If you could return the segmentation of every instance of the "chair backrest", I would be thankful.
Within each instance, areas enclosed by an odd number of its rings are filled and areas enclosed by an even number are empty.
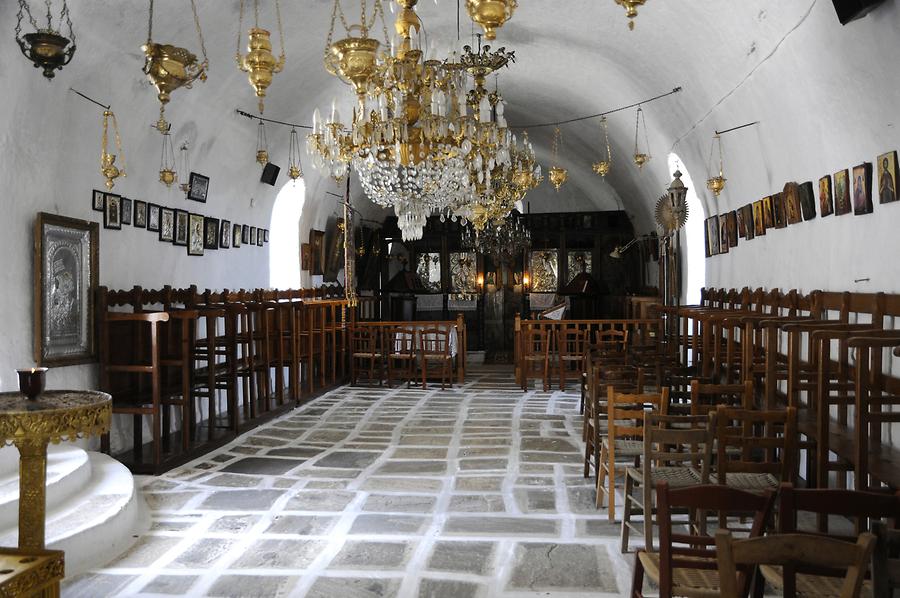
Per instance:
[[[739,579],[738,566],[752,567],[764,564],[782,566],[785,574],[784,596],[796,596],[796,585],[790,583],[790,572],[799,567],[826,567],[830,569],[842,569],[846,572],[839,596],[843,598],[858,598],[869,560],[875,545],[875,536],[867,532],[860,535],[854,543],[827,537],[815,537],[804,534],[781,534],[743,539],[734,539],[729,531],[719,530],[716,534],[716,547],[720,586],[720,595],[724,598],[742,598],[746,595],[743,579]]]
[[[719,405],[748,409],[753,409],[753,382],[748,380],[742,384],[712,384],[702,383],[696,379],[691,381],[691,415],[705,415],[717,409]]]
[[[599,350],[611,352],[620,352],[624,353],[628,345],[628,330],[607,329],[595,330],[595,340],[594,347]]]
[[[779,533],[792,533],[811,530],[803,530],[799,527],[798,514],[803,512],[822,515],[815,531],[821,533],[828,532],[827,515],[836,515],[856,520],[856,534],[869,530],[868,522],[872,520],[891,519],[900,519],[900,493],[878,492],[870,492],[831,488],[817,489],[796,488],[790,484],[786,483],[781,485],[778,502],[779,522],[778,527]],[[848,535],[840,539],[851,539]]]
[[[353,353],[377,353],[378,349],[380,330],[375,327],[366,326],[353,329],[351,337],[351,348]]]
[[[644,479],[650,480],[653,467],[664,466],[693,466],[701,471],[701,483],[708,484],[713,438],[714,416],[664,415],[650,412],[644,415],[644,447],[642,463]]]
[[[608,386],[607,410],[608,420],[608,436],[610,440],[621,439],[642,440],[645,434],[644,419],[648,413],[667,414],[668,404],[668,389],[664,389],[659,393],[648,393],[634,394],[619,392],[612,386]],[[610,442],[609,452],[612,459],[614,459],[614,442]]]
[[[780,482],[792,482],[795,473],[797,434],[797,414],[795,408],[789,407],[784,410],[754,410],[719,406],[717,410],[716,438],[717,442],[717,474],[719,484],[726,484],[728,473],[762,473],[771,475]],[[733,448],[740,449],[740,454],[729,452]]]
[[[889,598],[893,598],[895,589],[900,588],[900,530],[890,528],[882,522],[875,522],[871,528],[876,538],[876,544],[872,560],[872,574],[873,596]]]
[[[398,326],[388,328],[387,335],[390,340],[389,347],[389,351],[396,354],[411,355],[415,353],[416,349],[416,342],[415,344],[416,333],[415,328],[407,326]]]
[[[545,357],[549,354],[550,338],[550,332],[549,328],[542,326],[529,326],[525,328],[524,341],[524,354],[527,356],[540,356]]]
[[[570,324],[562,324],[559,329],[557,336],[557,347],[560,357],[572,357],[583,358],[586,352],[586,330]]]
[[[715,545],[715,538],[705,533],[705,525],[698,528],[690,526],[687,533],[673,529],[672,513],[687,510],[694,513],[700,512],[702,518],[712,511],[722,518],[729,516],[752,516],[751,524],[747,531],[748,538],[761,536],[771,515],[775,499],[775,493],[769,489],[760,494],[719,485],[702,485],[673,489],[665,482],[659,482],[656,487],[660,536],[660,596],[672,596],[673,572],[676,568],[713,570],[717,568]],[[750,577],[744,575],[740,586],[749,589]]]
[[[450,332],[446,328],[434,327],[427,327],[420,330],[419,334],[420,348],[423,354],[428,355],[438,355],[449,356],[449,344]]]

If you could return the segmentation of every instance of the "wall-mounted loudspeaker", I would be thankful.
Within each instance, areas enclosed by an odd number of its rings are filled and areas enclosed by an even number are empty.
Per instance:
[[[263,183],[274,186],[277,178],[280,172],[280,168],[276,165],[270,162],[265,165],[262,173],[260,181]]]
[[[863,17],[884,2],[884,0],[832,0],[840,22],[845,25],[852,21]]]

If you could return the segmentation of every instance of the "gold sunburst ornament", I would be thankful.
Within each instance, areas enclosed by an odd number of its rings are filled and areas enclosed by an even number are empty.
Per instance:
[[[112,110],[106,109],[103,114],[103,123],[101,143],[100,172],[106,180],[105,185],[108,190],[112,190],[116,178],[126,176],[124,155],[121,146],[121,140],[116,118]],[[114,141],[116,150],[116,154],[110,154],[108,151],[108,127],[111,120],[114,132]],[[117,155],[121,157],[120,163],[121,167],[115,166]]]
[[[481,26],[484,29],[486,40],[492,40],[496,39],[496,30],[502,27],[512,16],[518,5],[517,0],[466,0],[466,9],[472,21]]]
[[[601,118],[601,128],[603,132],[606,149],[606,154],[605,159],[599,160],[593,164],[592,169],[599,176],[604,177],[609,173],[612,161],[611,154],[611,150],[609,142],[607,124],[607,120],[605,116]]]
[[[191,88],[193,82],[197,80],[205,81],[207,77],[208,61],[200,24],[194,0],[190,0],[194,21],[200,44],[203,60],[199,62],[194,54],[183,48],[168,44],[160,44],[152,41],[154,9],[154,1],[150,0],[150,4],[147,42],[141,48],[145,55],[144,72],[157,91],[160,104],[160,116],[154,126],[159,132],[165,134],[171,127],[164,117],[164,111],[172,92],[182,87]]]
[[[568,173],[567,169],[558,166],[558,156],[562,140],[561,129],[557,126],[555,129],[552,145],[553,165],[549,170],[549,176],[550,180],[557,192],[560,190],[561,186],[565,184],[568,177]]]
[[[241,55],[241,40],[243,24],[244,0],[241,0],[240,7],[237,49],[235,58],[239,69],[247,73],[250,84],[253,88],[258,99],[258,107],[261,114],[264,110],[264,99],[275,74],[283,70],[286,59],[284,48],[284,39],[279,0],[275,0],[275,6],[277,23],[281,49],[280,55],[277,60],[272,53],[272,45],[270,39],[270,32],[259,27],[259,13],[258,0],[254,0],[254,25],[248,32],[247,55]]]
[[[711,145],[708,168],[709,173],[715,172],[712,166],[713,158],[717,145],[718,149],[719,164],[718,167],[718,175],[710,176],[707,181],[707,188],[711,191],[718,197],[726,185],[727,180],[724,176],[724,163],[722,143],[720,135],[718,133],[714,135]]]
[[[641,107],[639,106],[636,113],[635,144],[633,160],[640,170],[651,158],[649,147],[649,138],[647,132],[644,114]],[[643,152],[639,146],[639,131],[643,127],[645,142],[645,147]]]
[[[629,20],[628,26],[629,30],[634,30],[635,26],[635,22],[634,20],[638,15],[638,11],[637,9],[645,4],[646,0],[615,0],[615,2],[626,10],[626,15]]]

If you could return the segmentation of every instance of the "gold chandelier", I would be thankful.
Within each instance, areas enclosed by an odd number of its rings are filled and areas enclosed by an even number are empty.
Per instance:
[[[724,176],[724,164],[722,143],[720,135],[717,132],[714,136],[711,144],[708,168],[709,173],[716,172],[712,166],[716,146],[718,146],[718,156],[719,160],[718,169],[718,175],[711,176],[707,181],[707,188],[711,191],[718,197],[726,185],[727,180]]]
[[[239,69],[247,73],[250,84],[253,88],[258,99],[258,107],[261,114],[264,110],[264,99],[275,74],[283,70],[286,59],[284,48],[284,39],[279,0],[275,0],[276,15],[281,51],[277,61],[272,52],[272,45],[270,39],[270,32],[259,27],[258,0],[253,0],[254,6],[254,26],[248,31],[248,40],[247,55],[241,55],[241,38],[243,26],[244,0],[240,1],[239,28],[237,42],[237,50],[235,56]]]
[[[600,122],[604,137],[606,152],[605,158],[602,158],[593,164],[592,168],[595,173],[604,178],[609,173],[612,163],[611,150],[608,135],[607,120],[605,116],[602,116]]]
[[[66,0],[63,0],[59,18],[59,26],[55,29],[52,24],[51,4],[50,0],[46,0],[47,14],[47,27],[41,28],[31,13],[27,0],[19,0],[19,8],[15,30],[15,38],[22,52],[33,64],[35,68],[42,68],[44,77],[50,80],[55,76],[54,70],[60,70],[71,61],[76,50],[75,37]],[[22,20],[26,14],[31,25],[35,31],[22,35]],[[61,34],[64,18],[68,28],[68,38]]]
[[[106,179],[105,184],[108,190],[112,190],[116,178],[126,176],[124,154],[121,147],[121,140],[116,118],[112,110],[106,109],[103,114],[103,122],[101,144],[100,171],[104,178]],[[114,131],[114,141],[116,150],[116,154],[110,154],[108,151],[108,125],[111,120]],[[117,155],[121,157],[120,163],[122,168],[115,166]]]
[[[486,39],[491,40],[496,39],[496,30],[502,27],[506,21],[510,20],[518,5],[516,0],[466,0],[466,8],[470,18],[484,29]]]
[[[147,43],[141,47],[145,55],[144,72],[157,91],[160,104],[160,116],[154,127],[161,133],[165,134],[171,127],[164,117],[164,111],[173,91],[181,87],[190,88],[195,80],[205,81],[207,77],[208,61],[200,24],[194,0],[190,0],[194,22],[200,44],[203,61],[198,62],[196,56],[187,50],[173,45],[152,42],[152,34],[154,10],[154,0],[150,0]]]
[[[641,107],[639,105],[636,113],[635,144],[633,160],[640,170],[651,158],[649,147],[649,141],[644,114]],[[643,127],[645,142],[645,148],[643,152],[639,147],[639,130]]]
[[[615,2],[626,10],[626,15],[629,20],[628,26],[629,30],[634,30],[635,24],[634,20],[638,15],[638,11],[637,9],[645,4],[646,0],[615,0]]]
[[[558,166],[558,156],[562,140],[561,129],[556,125],[554,132],[552,147],[553,165],[549,170],[549,174],[550,180],[557,192],[560,190],[561,186],[565,184],[568,178],[568,173],[567,169]]]

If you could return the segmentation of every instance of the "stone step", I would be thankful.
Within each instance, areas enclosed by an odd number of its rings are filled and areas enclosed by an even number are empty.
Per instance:
[[[74,445],[65,444],[48,446],[47,471],[46,475],[47,483],[47,511],[51,511],[85,486],[91,478],[91,463],[86,451]],[[5,447],[2,452],[9,451],[2,461],[14,463],[13,469],[4,471],[0,478],[0,531],[15,526],[18,520],[19,490],[18,453],[14,447]]]
[[[125,466],[105,454],[91,452],[85,454],[88,461],[89,478],[77,490],[47,509],[46,524],[47,548],[65,550],[66,577],[72,577],[90,569],[104,565],[128,548],[134,542],[134,538],[147,524],[148,518],[141,516],[147,509],[136,488],[133,476]],[[16,546],[18,541],[17,519],[13,524],[0,529],[0,546]]]

